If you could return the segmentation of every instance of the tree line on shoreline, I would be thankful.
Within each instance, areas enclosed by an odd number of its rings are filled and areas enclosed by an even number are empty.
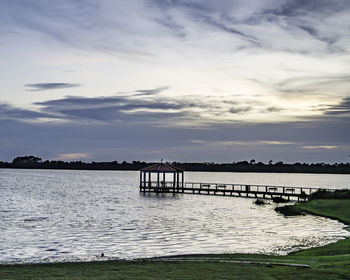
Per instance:
[[[182,162],[169,162],[167,163],[187,171],[201,171],[224,172],[262,172],[285,173],[323,173],[346,174],[350,174],[350,163],[336,163],[332,164],[320,163],[284,163],[280,161],[275,163],[272,160],[267,163],[257,162],[253,159],[249,161],[242,161],[229,163],[199,162],[184,163]],[[138,170],[156,163],[142,161],[122,162],[115,161],[109,162],[92,162],[72,161],[68,162],[64,161],[48,160],[43,161],[41,158],[34,156],[23,156],[14,158],[12,162],[6,162],[0,161],[0,168],[11,168],[34,169],[61,169],[84,170]]]

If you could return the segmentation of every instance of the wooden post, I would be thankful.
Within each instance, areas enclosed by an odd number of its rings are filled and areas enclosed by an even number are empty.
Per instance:
[[[142,175],[143,171],[140,171],[140,183],[139,188],[140,186],[140,192],[142,188]]]
[[[159,172],[157,172],[157,188],[161,187],[159,186],[160,184],[160,177],[159,179],[160,175],[159,177]]]
[[[182,171],[181,175],[182,173],[182,193],[184,193],[184,174]]]
[[[179,192],[179,174],[177,171],[176,175],[177,179],[177,192]]]

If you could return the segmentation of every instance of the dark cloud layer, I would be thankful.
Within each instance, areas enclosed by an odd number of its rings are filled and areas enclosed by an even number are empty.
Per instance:
[[[320,14],[329,14],[343,9],[348,8],[348,2],[343,0],[336,0],[332,1],[322,0],[315,1],[295,0],[290,0],[286,1],[281,1],[283,4],[279,7],[275,9],[268,11],[276,15],[282,16],[293,17],[307,14],[311,13]]]
[[[0,104],[0,120],[3,119],[14,119],[20,121],[22,120],[27,121],[31,121],[35,120],[39,118],[49,118],[53,117],[49,114],[32,110],[29,110],[16,107],[12,106],[8,104]]]
[[[65,119],[82,120],[86,119],[110,122],[121,120],[131,121],[148,121],[154,119],[156,117],[161,117],[166,120],[176,116],[176,117],[188,115],[184,110],[191,108],[193,104],[175,99],[158,98],[144,99],[136,93],[137,99],[133,96],[126,96],[104,97],[95,98],[73,97],[68,97],[61,99],[51,100],[44,102],[37,102],[36,105],[40,105],[42,107],[42,111],[53,115],[60,116]],[[141,90],[142,94],[154,94],[156,91],[148,90]]]
[[[345,97],[340,103],[340,104],[332,106],[329,106],[326,111],[326,114],[331,115],[349,115],[350,113],[350,97]],[[350,124],[349,122],[349,126],[350,128]]]
[[[187,102],[171,103],[169,99],[161,101],[154,97],[147,101],[137,99],[133,95],[129,96],[102,97],[98,98],[70,97],[40,103],[41,111],[28,110],[5,104],[0,105],[1,144],[0,159],[8,161],[19,154],[35,154],[45,158],[55,158],[58,154],[77,153],[85,153],[91,155],[93,160],[158,160],[162,158],[185,161],[191,160],[229,162],[253,158],[264,161],[273,160],[314,162],[319,161],[333,162],[346,160],[349,151],[350,135],[349,125],[350,117],[342,113],[349,113],[349,98],[344,99],[339,105],[328,108],[329,112],[338,111],[342,114],[327,113],[322,117],[305,119],[301,122],[263,123],[216,123],[197,128],[193,126],[177,126],[177,121],[183,119],[189,121],[198,117],[185,109],[195,105]],[[60,119],[66,122],[37,122],[42,118],[55,120]],[[234,112],[245,114],[248,108]],[[331,146],[332,150],[322,148]],[[83,123],[84,120],[94,120]]]
[[[267,162],[270,158],[275,161],[281,160],[289,162],[302,161],[312,162],[319,161],[333,162],[347,160],[348,150],[344,149],[350,142],[350,132],[348,128],[349,119],[343,119],[335,123],[329,119],[323,119],[303,122],[268,124],[218,124],[197,129],[183,127],[155,126],[151,124],[131,122],[123,122],[107,123],[103,125],[70,123],[29,123],[14,121],[0,120],[2,148],[0,152],[0,159],[8,161],[19,154],[35,154],[45,158],[54,158],[57,154],[66,153],[85,153],[92,154],[94,160],[158,160],[162,158],[185,161],[194,160],[207,160],[223,162],[229,162],[253,158]],[[341,147],[331,152],[327,150],[323,151],[302,148],[307,145],[318,146],[330,145],[329,143]],[[278,143],[291,143],[282,145]]]
[[[41,91],[58,89],[62,89],[76,87],[82,86],[80,84],[68,83],[37,83],[35,84],[27,84],[25,85],[28,89],[29,87],[28,91]]]

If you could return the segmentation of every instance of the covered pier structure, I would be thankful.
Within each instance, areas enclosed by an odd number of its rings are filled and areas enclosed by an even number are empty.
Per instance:
[[[143,192],[169,193],[178,193],[184,191],[184,170],[178,168],[166,163],[161,162],[157,164],[144,168],[140,170],[140,191]]]

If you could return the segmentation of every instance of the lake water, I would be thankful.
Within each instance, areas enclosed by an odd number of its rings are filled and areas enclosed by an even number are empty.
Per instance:
[[[253,204],[254,199],[192,195],[144,195],[139,193],[139,173],[132,171],[84,171],[62,170],[20,170],[0,169],[0,263],[10,263],[97,260],[103,251],[105,258],[118,258],[127,259],[170,255],[200,253],[254,253],[285,254],[298,249],[321,245],[336,241],[350,235],[341,222],[310,215],[287,218],[275,212],[273,204],[261,206]],[[237,173],[185,172],[185,181],[203,182],[259,184],[335,188],[349,188],[350,175],[273,174],[269,173]]]

